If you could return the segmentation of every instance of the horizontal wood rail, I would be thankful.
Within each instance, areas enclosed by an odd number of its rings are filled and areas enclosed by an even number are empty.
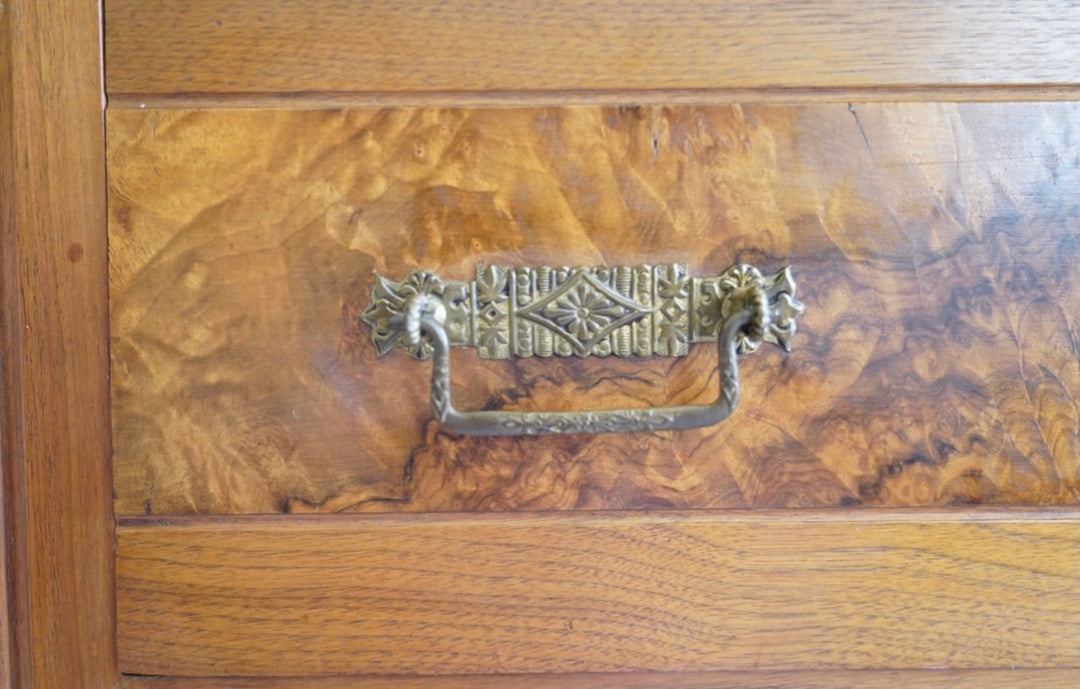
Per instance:
[[[666,106],[756,104],[795,105],[817,103],[890,103],[935,102],[944,103],[1077,101],[1080,97],[1080,84],[1050,85],[1034,84],[1007,86],[949,86],[846,88],[771,88],[576,90],[432,91],[406,92],[215,93],[136,94],[114,93],[108,97],[109,109],[286,109],[301,110],[339,108],[441,107],[547,107],[580,106]]]
[[[458,674],[648,671],[843,670],[865,668],[1080,668],[1077,630],[1080,626],[1080,514],[1069,510],[735,511],[722,512],[198,518],[121,520],[118,535],[118,605],[121,669],[130,673],[190,676],[301,676],[319,674]]]
[[[669,90],[1076,86],[1080,79],[1080,4],[1070,0],[1023,3],[965,0],[931,6],[919,1],[898,2],[759,0],[713,3],[696,0],[562,0],[531,5],[509,0],[432,3],[421,0],[382,0],[362,3],[334,0],[251,4],[227,0],[105,0],[106,91],[113,97],[195,94],[255,94],[602,91]]]
[[[1080,681],[1080,669],[1009,670],[859,670],[783,672],[635,673],[587,673],[581,674],[414,677],[356,676],[289,678],[180,678],[128,676],[122,685],[123,689],[309,689],[314,686],[320,689],[719,689],[837,689],[847,687],[866,689],[924,688],[947,689],[1074,689]]]

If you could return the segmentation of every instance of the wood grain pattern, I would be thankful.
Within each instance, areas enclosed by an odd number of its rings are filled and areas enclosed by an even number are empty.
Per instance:
[[[2,433],[4,569],[6,595],[2,673],[4,686],[32,689],[115,687],[118,681],[114,634],[113,527],[110,471],[105,191],[99,8],[95,0],[69,2],[6,0],[0,7],[0,288]]]
[[[109,113],[110,229],[116,509],[121,514],[310,511],[599,509],[1078,502],[1080,235],[1077,104],[1043,104],[911,104],[515,110],[119,111]],[[740,260],[771,271],[791,262],[806,306],[791,354],[765,350],[743,360],[743,401],[728,423],[700,431],[521,439],[455,438],[430,421],[427,366],[397,354],[376,361],[368,334],[357,322],[376,270],[396,278],[419,266],[451,279],[468,279],[476,264],[625,264],[686,261],[694,274],[713,274]],[[696,403],[715,397],[715,350],[698,346],[687,359],[479,361],[473,352],[454,352],[455,398],[462,408],[562,409]]]
[[[687,671],[894,668],[1074,668],[1080,666],[1077,632],[1080,628],[1080,525],[1076,511],[1009,512],[855,511],[797,513],[788,510],[682,514],[587,513],[534,515],[285,517],[127,521],[119,527],[117,578],[121,667],[125,672],[174,675],[452,674],[643,671]]]
[[[962,0],[931,8],[918,1],[868,3],[856,0],[809,3],[787,0],[705,3],[694,0],[562,0],[526,6],[518,2],[469,0],[441,6],[419,0],[386,0],[358,3],[335,0],[313,0],[266,5],[218,0],[106,0],[106,89],[112,94],[258,93],[576,90],[868,87],[954,85],[1078,84],[1080,5],[1073,0],[1020,3]]]
[[[1080,88],[1074,85],[1020,84],[1022,85],[829,88],[642,89],[571,91],[503,91],[343,92],[224,94],[111,94],[107,100],[110,109],[303,109],[351,109],[405,107],[446,108],[607,106],[728,106],[734,103],[796,105],[812,103],[1008,102],[1074,101],[1080,98]]]
[[[894,689],[898,687],[948,689],[1074,689],[1080,679],[1080,669],[1043,670],[910,670],[677,673],[595,673],[589,674],[390,677],[226,678],[176,678],[131,676],[124,679],[123,689],[308,689],[316,686],[320,689],[833,689]]]

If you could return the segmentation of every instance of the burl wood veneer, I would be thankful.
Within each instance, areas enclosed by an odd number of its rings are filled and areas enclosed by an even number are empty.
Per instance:
[[[1078,502],[1080,176],[1076,103],[839,105],[809,106],[433,110],[429,109],[240,111],[113,110],[108,114],[109,218],[115,490],[119,514],[329,511],[601,509]],[[419,266],[448,279],[469,279],[477,263],[527,265],[659,263],[685,261],[694,275],[716,274],[740,260],[770,271],[791,263],[806,307],[790,355],[770,346],[742,360],[743,401],[721,426],[693,431],[537,438],[471,438],[452,435],[430,420],[428,366],[395,352],[378,361],[359,315],[367,303],[375,270],[394,279]],[[454,400],[463,409],[558,409],[704,403],[716,396],[715,349],[697,345],[686,358],[482,361],[471,351],[454,352]]]

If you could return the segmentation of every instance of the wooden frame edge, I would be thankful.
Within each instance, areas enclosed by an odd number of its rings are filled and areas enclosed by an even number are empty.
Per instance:
[[[115,641],[114,521],[112,512],[108,370],[108,326],[101,16],[98,0],[7,0],[0,9],[0,203],[0,311],[3,333],[0,349],[3,394],[2,435],[4,609],[0,686],[24,688],[79,687],[102,689],[119,685]]]
[[[243,109],[316,109],[413,107],[494,108],[651,105],[726,105],[751,102],[783,105],[825,103],[923,102],[929,100],[944,102],[1049,102],[1072,101],[1080,98],[1080,84],[1030,85],[996,85],[835,88],[689,89],[554,91],[442,91],[398,92],[210,93],[164,94],[108,93],[109,109],[201,109],[220,108]]]
[[[859,687],[863,689],[890,689],[897,687],[948,689],[1071,689],[1080,683],[1080,668],[1072,669],[994,670],[881,670],[780,672],[642,673],[608,673],[548,675],[472,675],[411,677],[403,676],[329,676],[298,678],[204,678],[124,676],[123,689],[304,689],[314,686],[324,689],[719,689],[837,689],[843,687]]]
[[[397,675],[654,672],[855,671],[875,669],[1070,669],[1080,665],[1071,641],[1080,624],[1076,507],[1055,509],[771,510],[552,513],[143,518],[122,519],[118,529],[117,592],[121,669],[149,675],[304,677],[313,673]]]

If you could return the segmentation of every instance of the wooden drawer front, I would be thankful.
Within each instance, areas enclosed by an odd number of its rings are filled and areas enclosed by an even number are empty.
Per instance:
[[[0,385],[2,393],[0,688],[265,689],[392,687],[1075,687],[1080,676],[1080,510],[1077,485],[1078,0],[938,2],[841,0],[631,0],[473,1],[6,0],[0,9],[0,227]],[[792,262],[807,311],[790,355],[766,351],[743,361],[743,402],[729,424],[697,431],[487,441],[457,436],[430,421],[427,366],[393,355],[377,362],[359,317],[377,270],[395,278],[418,266],[464,280],[480,260],[509,265],[686,263],[700,276],[744,260],[770,271]],[[454,397],[465,409],[552,409],[693,404],[714,395],[717,365],[710,347],[680,359],[480,362],[469,350],[454,354]]]
[[[539,515],[466,515],[137,519],[121,522],[117,576],[120,655],[125,671],[145,674],[287,676],[325,674],[449,674],[547,672],[744,671],[872,669],[1073,668],[1080,664],[1075,632],[1080,621],[1080,561],[1070,555],[1080,534],[1074,511],[940,511],[924,509],[882,517],[879,510],[806,512],[793,510],[657,513],[566,513]],[[943,676],[930,674],[927,686],[945,686]],[[864,680],[844,679],[835,686],[865,686]],[[703,686],[745,686],[716,680]]]
[[[465,110],[397,109],[226,111],[114,110],[109,113],[109,223],[116,507],[118,514],[777,507],[999,503],[1076,504],[1078,497],[1078,317],[1080,306],[1076,103],[963,104],[959,103]],[[771,347],[743,360],[743,400],[732,418],[717,427],[691,431],[536,438],[470,438],[446,432],[430,419],[428,366],[395,352],[378,361],[359,314],[368,303],[375,271],[398,279],[419,266],[449,279],[470,279],[477,263],[513,265],[628,265],[678,261],[700,276],[741,261],[772,271],[791,263],[806,307],[790,355]],[[454,395],[464,409],[555,409],[704,403],[716,396],[716,349],[698,345],[686,358],[483,361],[472,351],[454,352]]]

